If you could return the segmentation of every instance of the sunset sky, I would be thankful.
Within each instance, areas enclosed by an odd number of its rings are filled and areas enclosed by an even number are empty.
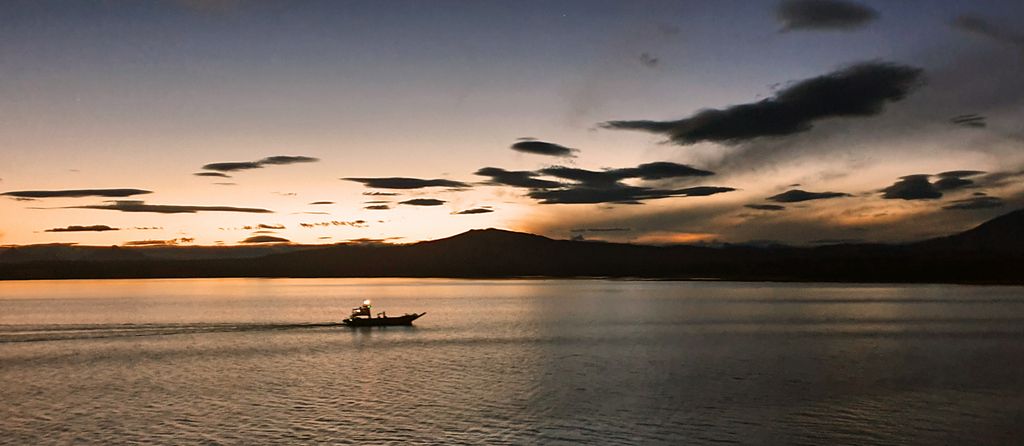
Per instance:
[[[473,228],[497,227],[555,237],[650,243],[771,241],[806,245],[842,241],[907,241],[955,232],[1024,205],[1024,2],[1009,1],[721,1],[691,2],[595,1],[62,1],[14,0],[0,6],[0,244],[75,243],[87,245],[187,244],[202,245],[284,241],[308,244],[370,239],[404,242],[445,237]]]

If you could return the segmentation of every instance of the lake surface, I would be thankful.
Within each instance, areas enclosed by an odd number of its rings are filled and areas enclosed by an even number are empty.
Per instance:
[[[188,279],[178,280],[48,281],[0,282],[0,444],[385,444],[389,443],[460,444],[1022,444],[1024,432],[1024,287],[845,285],[575,280],[265,279]],[[334,325],[366,297],[391,315],[427,311],[414,327],[351,329]]]

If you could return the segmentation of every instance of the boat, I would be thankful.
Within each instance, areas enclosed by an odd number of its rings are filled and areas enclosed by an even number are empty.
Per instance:
[[[370,300],[366,300],[359,307],[353,308],[350,316],[342,321],[342,324],[352,327],[393,326],[411,326],[413,321],[426,314],[425,312],[421,313],[408,313],[401,316],[390,317],[384,312],[378,313],[375,318],[372,316]]]

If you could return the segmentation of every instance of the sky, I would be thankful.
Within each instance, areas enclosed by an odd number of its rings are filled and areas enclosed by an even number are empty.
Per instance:
[[[537,1],[15,1],[0,4],[0,245],[71,243],[95,245],[409,242],[446,237],[471,229],[493,227],[566,238],[639,243],[780,243],[810,245],[852,241],[903,242],[958,232],[1024,205],[1024,5],[1017,1]]]

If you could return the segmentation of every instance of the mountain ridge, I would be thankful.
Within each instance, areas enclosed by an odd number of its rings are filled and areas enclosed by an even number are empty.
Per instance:
[[[248,251],[249,257],[193,259],[138,257],[128,248],[106,248],[108,251],[74,259],[49,257],[39,261],[0,264],[0,279],[121,278],[144,277],[455,277],[459,278],[540,277],[605,277],[665,279],[696,279],[852,282],[934,282],[1024,284],[1024,210],[1015,210],[957,234],[904,244],[843,244],[812,247],[728,245],[715,247],[686,245],[659,246],[591,241],[557,240],[538,235],[492,228],[471,230],[445,238],[403,245],[357,244],[282,247],[261,256]]]

